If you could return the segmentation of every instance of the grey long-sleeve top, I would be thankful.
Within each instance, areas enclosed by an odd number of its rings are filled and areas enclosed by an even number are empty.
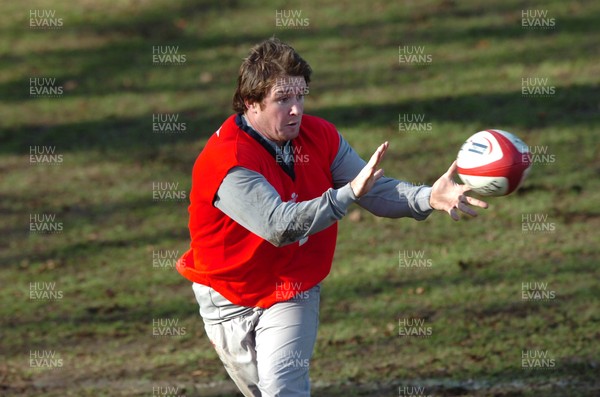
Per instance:
[[[302,241],[309,236],[323,230],[342,218],[353,201],[375,215],[390,218],[411,217],[418,220],[424,220],[432,211],[429,201],[432,187],[416,185],[386,177],[379,178],[369,193],[357,199],[349,184],[366,164],[340,134],[340,143],[338,152],[331,166],[334,187],[327,190],[319,197],[303,202],[283,202],[275,189],[261,174],[242,167],[233,167],[223,180],[218,190],[214,205],[235,221],[250,231],[277,246],[281,246]]]

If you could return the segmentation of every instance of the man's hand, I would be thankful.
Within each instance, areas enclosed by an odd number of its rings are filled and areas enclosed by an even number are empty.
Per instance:
[[[376,181],[384,175],[383,169],[377,169],[377,168],[385,153],[389,145],[387,141],[379,146],[372,156],[369,161],[356,177],[349,183],[356,197],[358,198],[368,193],[371,189]]]
[[[459,210],[471,216],[477,216],[477,212],[468,205],[471,205],[483,208],[488,208],[488,203],[465,195],[464,193],[471,189],[466,185],[459,185],[453,179],[458,165],[455,160],[445,174],[443,175],[433,184],[430,199],[430,204],[432,208],[448,212],[453,220],[459,221]]]

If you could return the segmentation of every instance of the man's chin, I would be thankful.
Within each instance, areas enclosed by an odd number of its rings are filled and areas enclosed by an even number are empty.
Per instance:
[[[286,126],[283,131],[279,134],[281,138],[285,141],[294,140],[299,134],[300,125],[296,125],[294,126]]]

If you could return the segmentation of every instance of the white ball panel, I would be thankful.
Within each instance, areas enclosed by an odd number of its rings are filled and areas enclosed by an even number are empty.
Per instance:
[[[509,182],[507,178],[503,177],[499,177],[463,175],[459,174],[460,179],[476,193],[483,196],[500,196],[505,195],[509,187]]]
[[[499,160],[504,156],[501,148],[495,137],[487,131],[482,131],[473,135],[464,143],[459,152],[457,158],[457,163],[458,167],[465,169],[480,167],[494,162]]]

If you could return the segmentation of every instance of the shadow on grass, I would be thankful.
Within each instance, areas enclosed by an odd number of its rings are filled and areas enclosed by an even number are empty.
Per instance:
[[[318,108],[312,113],[333,122],[339,129],[364,125],[397,129],[398,114],[427,114],[428,121],[460,122],[477,123],[483,127],[508,126],[524,133],[529,129],[550,126],[570,127],[600,122],[597,105],[600,101],[600,85],[556,87],[556,94],[550,97],[522,97],[521,92],[513,93],[483,94],[409,101],[397,104],[341,106]],[[60,152],[83,150],[109,151],[115,153],[127,153],[134,156],[136,151],[165,145],[165,134],[152,133],[152,114],[128,119],[104,120],[49,126],[40,125],[5,129],[0,132],[0,153],[27,154],[31,145],[55,145]],[[181,111],[181,116],[188,124],[187,133],[178,134],[173,140],[187,142],[209,137],[231,112],[227,109],[200,108]]]
[[[56,77],[56,85],[62,86],[69,82],[76,84],[76,88],[66,89],[65,95],[91,97],[119,93],[148,93],[166,90],[179,92],[206,88],[206,84],[182,79],[180,84],[171,84],[167,87],[159,85],[149,86],[144,77],[153,69],[164,67],[152,63],[153,47],[170,45],[179,47],[179,54],[189,54],[196,51],[243,44],[249,46],[266,38],[264,34],[238,34],[234,29],[234,34],[219,34],[203,29],[202,25],[194,26],[199,32],[187,30],[188,20],[207,18],[206,12],[232,12],[242,4],[235,0],[201,0],[192,2],[149,7],[142,11],[133,6],[131,13],[123,13],[118,16],[90,18],[80,16],[65,23],[65,27],[59,32],[35,32],[35,34],[56,34],[65,33],[100,36],[107,35],[121,35],[128,38],[119,40],[108,40],[107,44],[90,48],[64,49],[34,51],[24,55],[9,55],[2,57],[7,69],[25,68],[30,71],[26,79],[20,76],[12,80],[5,80],[0,84],[1,100],[6,103],[32,100],[29,93],[29,78],[40,77]],[[202,72],[204,64],[188,59],[184,65]],[[74,64],[79,71],[75,73],[64,72],[64,64]],[[16,35],[22,32],[22,26],[15,26],[14,31],[4,32]],[[210,89],[221,88],[218,84],[211,83]],[[233,75],[225,81],[234,82],[237,76]],[[211,66],[219,71],[220,62]],[[231,54],[232,58],[239,59],[235,54]]]
[[[487,128],[497,125],[508,125],[523,130],[531,128],[542,128],[548,126],[567,126],[600,122],[600,115],[597,110],[597,104],[600,100],[600,85],[582,85],[580,86],[556,87],[556,94],[548,97],[524,97],[521,92],[517,92],[454,96],[424,100],[413,100],[397,104],[375,105],[341,106],[320,108],[313,113],[325,118],[340,127],[352,127],[366,124],[380,127],[391,126],[397,130],[398,114],[427,114],[427,121],[478,123]]]
[[[83,94],[108,92],[120,88],[109,83],[117,77],[127,75],[132,71],[141,76],[152,67],[150,59],[152,45],[177,44],[182,50],[207,49],[229,46],[251,45],[270,36],[268,32],[249,35],[225,32],[217,34],[201,26],[193,26],[200,32],[188,33],[186,20],[206,17],[205,13],[219,11],[225,13],[239,11],[241,2],[235,1],[222,2],[210,0],[195,2],[191,4],[174,4],[167,8],[161,7],[149,8],[141,12],[134,8],[132,12],[116,17],[105,17],[92,20],[84,19],[71,21],[64,30],[84,34],[122,34],[128,36],[128,40],[114,41],[103,47],[90,49],[44,51],[27,54],[40,65],[59,65],[67,61],[82,65],[81,72],[75,75],[62,75],[59,80],[74,80],[79,81],[103,79],[92,91],[85,89],[78,91]],[[374,48],[386,51],[407,43],[444,43],[486,40],[502,40],[527,37],[536,37],[540,32],[525,29],[521,25],[520,12],[496,5],[470,9],[458,9],[449,2],[444,6],[432,7],[415,18],[403,11],[383,20],[378,15],[364,22],[321,24],[315,29],[302,32],[302,39],[307,39],[317,45],[327,39],[342,36],[352,36],[375,39],[370,44]],[[597,31],[598,17],[592,13],[581,16],[560,16],[557,29],[541,32],[546,35],[559,35],[565,33],[577,35],[583,39],[573,38],[571,45],[565,48],[564,43],[554,46],[541,46],[522,52],[509,52],[505,57],[491,58],[492,63],[517,59],[524,64],[536,64],[541,57],[546,60],[562,60],[570,55],[577,56],[587,53],[594,54],[594,48],[584,38]],[[433,17],[446,19],[450,16],[477,18],[491,13],[499,13],[505,16],[503,24],[494,26],[472,27],[456,24],[452,26],[428,23],[428,19]],[[26,81],[15,80],[0,84],[3,101],[27,99]],[[409,25],[400,39],[386,30],[389,26],[395,27]],[[21,57],[7,56],[3,58],[8,66],[17,66]],[[296,32],[280,31],[282,35],[292,39],[300,37]],[[265,21],[272,22],[272,10],[268,8],[264,11]],[[481,51],[482,57],[489,64],[490,60],[485,51]],[[147,88],[139,87],[138,91],[145,92]]]
[[[121,202],[101,203],[90,205],[75,204],[58,209],[55,213],[57,218],[71,230],[88,229],[87,233],[70,232],[61,237],[70,243],[52,248],[46,247],[40,252],[35,253],[21,250],[9,250],[14,254],[3,256],[0,262],[0,267],[11,267],[15,269],[24,261],[31,263],[53,260],[74,262],[83,261],[91,257],[101,257],[103,253],[111,250],[125,248],[131,249],[148,246],[159,246],[161,242],[168,240],[179,241],[183,244],[189,241],[189,232],[186,225],[188,213],[187,211],[188,201],[182,202],[164,203],[164,209],[159,215],[150,216],[160,216],[171,211],[180,214],[185,220],[178,229],[167,228],[157,229],[140,228],[140,226],[160,203],[153,201],[149,193],[148,198],[144,198]],[[16,237],[27,239],[30,235],[28,220],[30,213],[29,209],[25,208],[19,211],[23,222],[14,227],[5,227],[0,230],[0,235]],[[133,231],[125,237],[111,237],[110,229],[122,225]],[[16,195],[4,194],[1,199],[9,201],[23,199]],[[45,238],[50,236],[41,236],[41,239]],[[85,227],[93,225],[91,229]]]
[[[162,133],[153,131],[153,114],[127,119],[108,119],[59,125],[55,126],[39,125],[0,130],[0,153],[29,154],[29,146],[44,145],[56,146],[58,151],[63,153],[80,150],[89,151],[109,152],[113,155],[119,152],[125,158],[149,161],[147,150],[160,147],[172,142],[187,142],[209,137],[222,123],[228,115],[225,109],[218,114],[216,110],[196,108],[179,112],[178,123],[186,123],[186,132]]]

